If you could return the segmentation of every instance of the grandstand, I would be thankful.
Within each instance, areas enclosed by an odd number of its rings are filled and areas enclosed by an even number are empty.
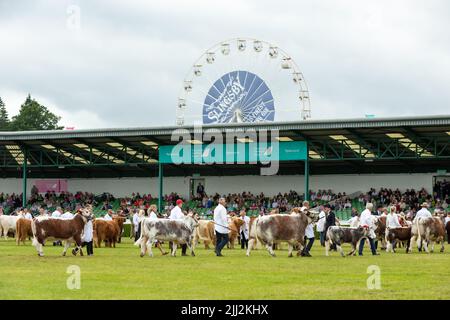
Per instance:
[[[108,192],[119,198],[128,196],[133,192],[153,195],[152,203],[159,203],[164,208],[163,195],[174,191],[184,198],[190,199],[198,182],[204,183],[208,194],[218,193],[223,194],[246,191],[256,193],[263,192],[269,196],[294,190],[301,194],[307,190],[330,189],[336,192],[365,192],[371,188],[385,187],[403,190],[410,188],[418,189],[425,188],[431,194],[435,181],[450,178],[450,115],[439,116],[326,120],[274,123],[245,123],[203,126],[203,129],[215,129],[223,134],[232,133],[237,135],[249,130],[255,131],[257,138],[263,130],[279,130],[279,141],[306,141],[308,158],[304,161],[283,161],[276,176],[259,176],[261,164],[241,163],[207,165],[185,164],[162,164],[159,160],[158,148],[175,144],[170,135],[177,129],[186,129],[192,136],[192,144],[199,129],[192,126],[49,131],[0,132],[0,190],[5,193],[23,194],[23,202],[29,197],[31,188],[37,181],[51,179],[64,180],[66,191],[74,193],[79,191],[97,194]],[[347,209],[338,214],[345,220],[351,212]],[[198,204],[194,199],[187,203],[188,208],[195,208]],[[119,199],[111,203],[113,211],[119,208]],[[358,199],[352,199],[352,206],[360,209]],[[103,213],[100,202],[95,209],[96,214]],[[200,213],[205,214],[206,208],[199,208]],[[255,209],[249,214],[258,214]]]

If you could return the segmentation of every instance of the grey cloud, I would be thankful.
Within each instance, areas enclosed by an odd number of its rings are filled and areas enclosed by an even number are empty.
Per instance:
[[[193,62],[209,47],[223,40],[240,36],[249,36],[275,43],[287,51],[301,67],[311,92],[313,118],[360,117],[370,113],[378,116],[444,114],[449,111],[450,94],[447,88],[450,78],[448,31],[450,27],[450,8],[446,1],[378,1],[370,4],[357,1],[253,1],[240,2],[182,1],[68,1],[0,2],[0,37],[2,41],[0,53],[0,93],[13,91],[34,94],[48,98],[58,109],[66,111],[81,109],[96,115],[110,127],[174,124],[174,110],[183,79]],[[66,27],[66,8],[73,3],[81,8],[81,29],[73,32]],[[83,123],[75,123],[76,127],[83,127]]]

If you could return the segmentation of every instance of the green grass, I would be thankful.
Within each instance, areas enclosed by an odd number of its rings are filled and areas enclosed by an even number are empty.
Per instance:
[[[324,251],[316,240],[312,252],[313,258],[288,258],[286,250],[276,251],[277,257],[272,259],[265,250],[252,251],[251,257],[246,257],[244,251],[239,248],[232,250],[224,249],[224,258],[216,258],[211,250],[205,250],[199,245],[196,257],[178,257],[161,256],[158,249],[154,250],[155,257],[139,258],[139,251],[128,238],[116,248],[96,248],[92,257],[61,256],[62,247],[44,246],[45,257],[38,257],[30,242],[25,246],[17,246],[12,238],[7,241],[0,239],[0,300],[9,299],[450,299],[450,253],[416,253],[406,255],[403,251],[394,254],[382,252],[380,256],[371,256],[367,246],[363,257],[341,257],[334,251],[330,257],[324,257]],[[81,270],[81,290],[67,290],[66,282],[69,275],[66,271],[69,265],[78,265]],[[378,265],[381,271],[381,290],[367,290],[368,265]]]

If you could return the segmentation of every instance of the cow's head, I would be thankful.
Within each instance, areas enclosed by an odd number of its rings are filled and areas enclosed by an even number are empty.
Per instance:
[[[358,231],[361,237],[368,237],[370,233],[370,230],[368,225],[363,225],[358,227]]]
[[[189,229],[193,230],[199,225],[198,220],[194,217],[195,216],[191,213],[184,217],[185,224],[189,227]]]
[[[308,219],[308,224],[316,222],[319,220],[319,212],[311,209],[309,210],[305,210],[304,212]]]
[[[80,214],[85,222],[92,220],[94,217],[94,215],[92,211],[92,206],[88,206],[80,210],[79,214]]]

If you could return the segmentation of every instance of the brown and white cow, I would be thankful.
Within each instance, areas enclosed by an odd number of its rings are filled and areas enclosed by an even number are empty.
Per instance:
[[[198,227],[195,229],[193,241],[193,250],[195,250],[195,248],[198,244],[199,241],[203,241],[204,245],[205,245],[205,249],[209,249],[209,245],[212,244],[215,246],[216,242],[216,240],[214,228],[214,222],[209,220],[198,220]]]
[[[25,241],[28,236],[29,241],[33,236],[32,230],[31,226],[32,220],[23,218],[17,220],[16,225],[16,244],[19,245],[21,241],[25,246]]]
[[[273,249],[273,244],[283,241],[288,242],[288,256],[292,258],[292,253],[294,246],[298,245],[298,256],[306,243],[304,243],[305,231],[308,224],[317,221],[318,215],[309,211],[305,213],[301,212],[294,214],[277,214],[262,216],[259,217],[254,220],[250,229],[247,256],[249,256],[254,244],[256,240],[260,241],[267,249],[271,256],[275,256]]]
[[[387,216],[384,215],[380,216],[373,216],[374,220],[374,224],[376,227],[374,231],[376,236],[376,239],[380,241],[381,243],[381,249],[385,249],[386,247],[385,237],[386,229],[386,217]]]
[[[437,216],[432,217],[424,218],[418,218],[413,222],[411,234],[412,234],[409,248],[409,252],[411,252],[414,245],[414,241],[418,242],[420,248],[422,244],[426,252],[429,253],[430,251],[428,247],[431,245],[431,252],[434,252],[434,243],[440,243],[441,247],[440,252],[444,252],[444,245],[445,233],[444,224],[442,218]]]
[[[141,222],[141,236],[134,244],[141,247],[141,251],[140,256],[143,257],[148,249],[149,256],[153,257],[152,246],[154,240],[163,241],[169,241],[173,242],[171,255],[175,257],[177,246],[177,244],[187,244],[192,256],[196,256],[192,247],[194,232],[198,224],[197,220],[190,215],[186,215],[181,219],[177,220],[161,219],[153,220],[155,219],[144,218]]]
[[[408,227],[392,228],[386,228],[385,238],[387,246],[386,247],[386,252],[395,252],[395,248],[397,243],[400,242],[406,243],[405,247],[407,254],[409,248],[411,236],[411,231],[412,227],[410,226],[406,226]]]
[[[43,246],[48,238],[65,241],[64,249],[62,255],[65,256],[68,249],[73,241],[75,243],[77,248],[72,251],[75,256],[79,250],[82,257],[83,253],[81,248],[82,242],[81,238],[86,222],[94,218],[90,207],[81,210],[81,213],[77,213],[72,219],[66,219],[51,218],[47,216],[41,216],[33,219],[31,226],[32,226],[33,238],[33,244],[36,248],[39,256],[43,256]]]

